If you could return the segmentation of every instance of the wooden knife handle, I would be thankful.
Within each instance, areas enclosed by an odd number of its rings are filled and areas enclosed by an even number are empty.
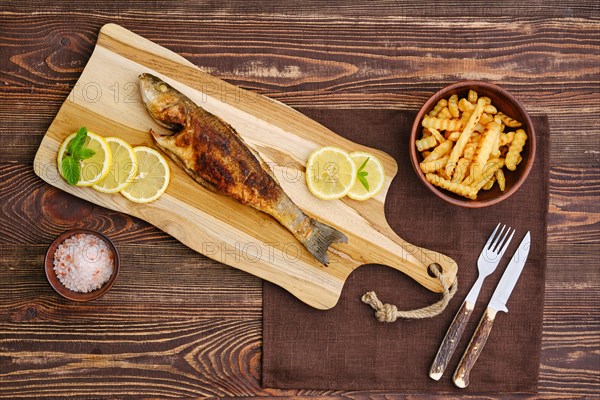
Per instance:
[[[431,366],[429,373],[430,379],[439,380],[443,374],[461,338],[467,324],[473,311],[474,305],[466,299],[462,304],[459,310],[455,316],[441,344],[434,360]]]
[[[482,351],[486,343],[492,328],[495,316],[497,311],[488,307],[485,311],[469,344],[467,349],[463,355],[454,374],[453,380],[455,385],[460,388],[465,388],[469,383],[469,375],[475,363]]]

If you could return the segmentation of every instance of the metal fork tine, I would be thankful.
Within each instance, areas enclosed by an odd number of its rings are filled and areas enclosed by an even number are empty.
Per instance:
[[[499,223],[494,230],[491,235],[490,235],[488,240],[484,248],[488,248],[489,249],[497,231],[501,224],[502,223]]]
[[[492,244],[489,249],[493,252],[495,253],[502,238],[506,227],[506,225],[503,225],[502,228],[498,234],[495,238]]]
[[[506,241],[504,245],[501,249],[499,255],[501,258],[508,247],[514,235],[516,230],[514,229],[513,229],[511,234]],[[509,231],[506,233],[510,232],[510,228]]]
[[[506,239],[509,235],[511,228],[507,226],[507,229],[503,236],[498,242],[494,250],[495,253],[499,253],[500,250]]]

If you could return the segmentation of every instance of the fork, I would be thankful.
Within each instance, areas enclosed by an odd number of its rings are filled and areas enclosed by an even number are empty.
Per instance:
[[[484,280],[488,276],[494,272],[509,244],[515,232],[515,230],[503,225],[500,230],[500,222],[490,236],[479,256],[477,261],[478,271],[478,278],[467,295],[449,328],[431,366],[429,374],[430,378],[435,380],[439,380],[447,366],[451,357],[455,350],[461,338],[473,310]]]

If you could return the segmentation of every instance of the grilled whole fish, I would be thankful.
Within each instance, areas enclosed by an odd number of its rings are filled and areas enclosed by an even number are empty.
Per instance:
[[[205,188],[231,197],[242,203],[272,216],[291,232],[308,250],[314,257],[324,265],[328,264],[327,249],[332,242],[347,242],[347,237],[341,232],[306,215],[284,192],[270,169],[257,153],[247,145],[235,129],[224,121],[196,104],[187,97],[157,77],[146,73],[139,75],[142,98],[149,113],[156,122],[170,131],[166,135],[150,130],[152,136],[157,145],[194,179]]]

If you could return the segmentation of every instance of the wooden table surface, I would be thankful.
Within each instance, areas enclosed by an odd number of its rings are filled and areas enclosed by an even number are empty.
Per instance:
[[[79,1],[70,3],[45,0],[1,3],[0,16],[0,398],[195,397],[304,396],[446,398],[432,393],[350,392],[303,390],[286,391],[261,388],[261,280],[200,256],[145,222],[89,204],[50,187],[33,174],[32,161],[40,140],[89,59],[100,27],[112,21],[175,51],[216,76],[297,107],[392,109],[416,110],[432,92],[446,84],[463,79],[484,79],[500,84],[517,96],[532,114],[548,114],[551,127],[551,156],[548,260],[539,394],[531,398],[550,399],[594,398],[600,394],[600,132],[600,4],[596,1],[415,2],[411,1],[304,1],[294,5],[287,2],[237,1],[207,2],[143,1]],[[42,265],[45,249],[57,234],[76,225],[102,230],[115,240],[125,265],[112,292],[97,302],[77,304],[60,299],[46,283]]]

